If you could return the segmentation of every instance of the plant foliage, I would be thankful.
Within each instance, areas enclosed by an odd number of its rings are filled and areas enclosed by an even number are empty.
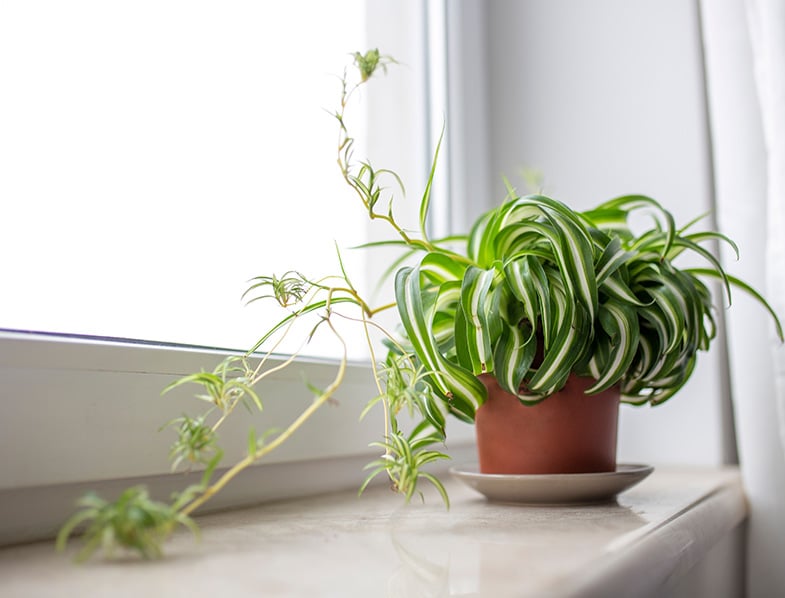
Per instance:
[[[616,198],[585,212],[576,212],[556,200],[540,195],[516,196],[480,217],[467,238],[465,260],[432,244],[416,265],[400,268],[396,277],[396,296],[399,312],[414,353],[430,372],[430,384],[457,416],[470,420],[487,395],[483,386],[475,381],[478,374],[493,373],[502,387],[525,403],[536,403],[562,388],[571,372],[597,380],[587,393],[594,394],[618,384],[626,401],[636,404],[664,402],[682,387],[694,369],[698,352],[708,349],[717,329],[710,288],[700,277],[713,277],[721,281],[730,303],[732,285],[751,293],[774,317],[780,339],[783,331],[768,303],[748,285],[726,274],[718,260],[701,243],[721,241],[738,250],[732,241],[718,232],[677,230],[671,213],[652,198],[638,195]],[[653,212],[653,227],[634,234],[629,223],[634,211]],[[706,267],[679,269],[673,262],[689,252],[705,261]]]
[[[369,218],[387,223],[394,238],[365,246],[400,247],[402,256],[391,263],[385,273],[395,276],[394,300],[373,308],[354,287],[338,252],[339,274],[316,280],[297,271],[254,277],[243,297],[249,303],[274,300],[286,314],[243,356],[230,356],[210,372],[201,371],[176,380],[163,391],[195,385],[200,389],[195,396],[206,411],[177,418],[164,427],[178,434],[170,450],[171,468],[203,466],[202,481],[173,496],[169,503],[154,501],[143,487],[131,487],[111,502],[90,494],[79,501],[80,510],[63,525],[56,543],[62,550],[71,534],[82,529],[84,545],[76,559],[86,560],[101,546],[110,555],[119,547],[132,550],[147,558],[160,557],[162,541],[179,525],[197,529],[189,516],[246,468],[286,442],[341,387],[347,363],[344,341],[333,323],[337,317],[353,319],[366,329],[378,393],[361,414],[380,407],[385,415],[382,439],[372,445],[381,451],[360,491],[381,474],[408,500],[419,494],[422,481],[432,485],[449,506],[447,492],[427,466],[449,457],[440,448],[445,439],[447,412],[470,423],[487,394],[477,375],[492,373],[502,387],[526,404],[540,402],[561,388],[571,373],[595,378],[590,394],[618,385],[628,403],[659,404],[671,397],[690,378],[699,351],[707,350],[717,331],[711,289],[705,278],[719,280],[730,303],[732,286],[749,293],[771,313],[781,340],[781,324],[763,297],[749,285],[727,273],[705,244],[723,242],[737,251],[735,244],[719,232],[677,228],[672,215],[655,199],[639,195],[622,196],[580,213],[545,195],[510,196],[502,205],[480,216],[468,234],[433,241],[427,234],[431,192],[441,139],[435,151],[419,209],[419,227],[415,232],[397,222],[393,200],[404,185],[395,173],[354,159],[354,143],[345,118],[351,99],[374,75],[396,61],[373,50],[352,55],[354,69],[344,72],[338,108],[332,115],[338,126],[338,165],[345,182],[358,198]],[[308,385],[315,398],[287,428],[248,433],[246,456],[232,466],[218,471],[224,455],[218,444],[220,427],[239,404],[261,411],[264,405],[256,389],[268,376],[295,363],[297,354],[271,367],[269,359],[281,338],[293,332],[296,321],[315,316],[316,322],[304,342],[322,331],[335,336],[344,348],[333,379],[324,389]],[[397,307],[401,328],[395,334],[382,329],[373,319],[377,313]],[[378,362],[368,332],[373,326],[383,332],[389,352]],[[643,211],[652,215],[652,227],[635,232],[630,216]],[[704,260],[703,267],[678,268],[674,263],[686,253]],[[402,413],[415,422],[407,432],[399,418]],[[353,309],[351,317],[337,307]]]
[[[183,525],[198,533],[198,529],[190,518],[172,505],[152,500],[144,487],[136,486],[124,491],[116,501],[108,502],[91,493],[83,497],[77,505],[82,508],[65,523],[58,534],[57,547],[62,551],[69,536],[77,525],[88,523],[83,535],[84,545],[76,556],[76,560],[81,562],[89,558],[98,548],[103,548],[107,555],[112,555],[118,547],[132,549],[145,558],[156,558],[162,555],[161,544],[176,526]]]

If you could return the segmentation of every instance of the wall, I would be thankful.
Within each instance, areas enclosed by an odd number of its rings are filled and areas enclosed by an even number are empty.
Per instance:
[[[657,198],[683,223],[711,209],[712,180],[697,5],[681,0],[595,0],[587,3],[564,0],[491,1],[483,3],[463,2],[464,36],[484,40],[486,70],[467,64],[477,77],[462,88],[465,97],[487,111],[488,129],[476,144],[489,149],[487,164],[476,159],[465,162],[464,169],[480,163],[479,176],[489,181],[485,195],[464,200],[473,214],[499,202],[505,197],[502,176],[506,176],[524,192],[521,169],[535,169],[543,173],[543,192],[580,209],[619,195],[639,192]],[[676,398],[659,408],[624,408],[620,428],[620,459],[626,462],[716,464],[736,459],[724,373],[722,341],[710,353],[702,355],[694,377]],[[486,6],[480,17],[476,14],[479,6]]]

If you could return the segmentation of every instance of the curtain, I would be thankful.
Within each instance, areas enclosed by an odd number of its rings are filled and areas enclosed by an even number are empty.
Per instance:
[[[766,176],[767,250],[766,259],[768,296],[776,312],[785,318],[785,2],[778,0],[747,0],[747,12],[757,93],[759,103],[766,154]],[[785,350],[778,348],[774,350],[775,378],[779,419],[780,438],[785,451]]]
[[[703,0],[700,4],[715,185],[716,213],[721,230],[740,243],[741,257],[738,263],[728,251],[723,255],[728,269],[764,292],[777,313],[785,319],[785,3],[781,0]],[[730,377],[742,474],[751,509],[748,527],[747,580],[749,597],[785,595],[785,569],[782,565],[785,552],[785,350],[775,337],[770,318],[754,302],[736,292],[733,307],[726,315]]]

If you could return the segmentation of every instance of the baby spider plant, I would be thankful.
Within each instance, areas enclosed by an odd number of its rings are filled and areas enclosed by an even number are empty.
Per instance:
[[[381,442],[375,443],[383,455],[368,466],[371,471],[360,491],[378,474],[388,475],[392,487],[403,494],[407,501],[418,493],[418,481],[425,480],[436,487],[446,504],[449,498],[441,482],[423,468],[428,464],[448,456],[430,447],[444,441],[444,417],[433,396],[422,365],[397,337],[372,321],[375,314],[395,307],[395,302],[372,308],[353,285],[338,252],[339,275],[315,280],[293,270],[280,275],[265,275],[254,278],[243,296],[248,302],[275,301],[287,314],[266,332],[244,356],[230,356],[212,370],[190,374],[170,384],[162,393],[184,386],[196,386],[199,390],[193,397],[205,408],[200,412],[182,415],[163,426],[177,433],[169,454],[172,471],[195,467],[204,467],[201,481],[172,496],[168,503],[152,499],[143,486],[126,489],[115,501],[107,501],[91,493],[81,499],[78,511],[61,527],[56,546],[63,551],[71,534],[82,528],[83,545],[75,557],[79,562],[89,558],[100,548],[109,556],[119,549],[133,550],[146,559],[161,557],[163,541],[179,526],[199,531],[190,515],[224,488],[237,474],[266,456],[290,438],[315,413],[332,398],[344,379],[347,365],[346,344],[335,324],[337,318],[353,320],[366,331],[372,358],[372,370],[378,391],[366,410],[381,404],[385,415]],[[307,334],[303,344],[319,332],[333,335],[342,348],[332,381],[321,389],[309,385],[315,399],[284,429],[271,429],[258,436],[253,429],[248,432],[247,455],[229,467],[222,466],[224,454],[219,444],[221,426],[240,404],[262,411],[263,405],[260,394],[265,378],[296,363],[298,352],[273,365],[271,357],[282,341],[304,317],[316,322]],[[385,71],[395,60],[374,50],[354,54],[352,66],[342,74],[339,108],[332,114],[339,127],[338,162],[343,178],[359,198],[370,219],[385,220],[400,237],[393,245],[426,250],[430,247],[428,241],[410,238],[394,217],[391,205],[381,212],[382,182],[390,178],[400,185],[399,177],[389,170],[375,170],[369,162],[354,163],[354,143],[346,124],[346,113],[351,97],[379,71]],[[379,329],[388,340],[390,353],[383,363],[377,363],[370,333],[371,328]],[[407,433],[397,419],[400,411],[426,418]],[[427,205],[430,183],[425,194]]]

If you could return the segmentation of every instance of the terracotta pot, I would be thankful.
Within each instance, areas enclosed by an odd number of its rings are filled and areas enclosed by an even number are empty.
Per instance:
[[[484,374],[478,377],[488,389],[489,399],[477,410],[475,423],[481,473],[524,474],[582,473],[616,471],[617,428],[620,393],[616,387],[595,395],[587,395],[583,392],[593,384],[594,380],[571,375],[563,390],[532,406],[525,406],[513,395],[503,390],[492,375]]]

